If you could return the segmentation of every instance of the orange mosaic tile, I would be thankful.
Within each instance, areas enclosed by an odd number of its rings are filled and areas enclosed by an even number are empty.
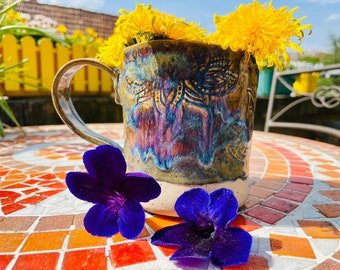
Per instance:
[[[337,170],[340,168],[331,164],[322,164],[320,165],[319,166],[319,167],[327,170]]]
[[[304,238],[289,236],[274,234],[270,234],[270,243],[271,249],[273,253],[274,254],[282,256],[289,256],[306,258],[315,259],[316,257],[308,239]]]
[[[20,252],[41,251],[54,250],[58,250],[62,248],[65,239],[68,233],[68,231],[59,231],[55,232],[39,232],[30,234],[23,246]]]
[[[117,234],[112,237],[113,242],[117,243],[118,242],[126,241],[127,239],[123,237],[120,233]],[[137,239],[138,239],[150,236],[150,234],[145,227],[144,227],[142,231],[136,238]]]
[[[174,217],[158,216],[153,216],[155,217],[147,218],[146,221],[147,225],[154,231],[156,231],[164,227],[175,225],[183,221],[179,218]]]
[[[26,236],[26,234],[24,233],[0,233],[0,240],[1,238],[0,245],[0,251],[3,252],[15,252],[22,243]]]
[[[340,233],[336,228],[334,225],[329,222],[318,220],[298,220],[298,223],[307,235],[312,237],[313,238],[317,238],[321,239],[325,238],[330,239],[340,239]]]
[[[265,199],[269,197],[274,194],[274,191],[266,189],[253,186],[249,188],[249,195],[263,199]]]
[[[336,179],[340,179],[340,172],[338,171],[326,171],[322,172],[319,173],[323,173],[322,174]]]
[[[107,268],[107,260],[105,256],[105,249],[103,248],[96,248],[94,249],[90,249],[71,251],[66,252],[64,258],[62,268],[62,270],[86,269],[87,270],[106,270]]]
[[[30,270],[39,270],[54,269],[56,268],[59,257],[59,253],[55,252],[56,253],[49,253],[27,254],[23,254],[19,256],[12,270],[23,270],[21,269]]]
[[[0,153],[7,153],[1,161],[0,170],[0,215],[0,248],[0,269],[71,269],[110,269],[123,267],[123,269],[163,269],[164,264],[177,248],[167,248],[150,245],[151,232],[181,222],[180,218],[170,218],[149,214],[143,231],[135,240],[128,240],[118,234],[109,239],[90,235],[85,231],[83,223],[84,213],[78,214],[85,205],[76,203],[65,192],[65,176],[67,171],[84,170],[83,165],[79,165],[79,161],[84,151],[93,146],[86,142],[72,142],[66,146],[60,143],[77,137],[59,126],[47,136],[43,133],[36,133],[36,128],[48,131],[51,127],[28,127],[34,132],[27,137],[19,135],[17,139],[7,141]],[[273,252],[255,242],[248,263],[237,267],[231,267],[222,269],[267,270],[282,269],[282,263],[294,261],[297,270],[305,269],[307,260],[309,269],[339,269],[340,253],[338,245],[333,251],[326,243],[332,238],[332,243],[340,238],[336,222],[338,211],[340,181],[338,161],[340,155],[336,153],[339,148],[327,148],[328,145],[319,146],[315,141],[311,147],[307,140],[256,131],[252,145],[250,168],[251,193],[245,205],[240,208],[240,213],[231,225],[242,228],[271,244]],[[282,236],[282,227],[273,225],[281,220],[286,224],[300,226],[307,237],[298,237],[294,234],[290,236],[290,231],[302,231],[298,228],[287,228]],[[21,152],[25,150],[29,163],[13,158],[13,154]],[[314,200],[314,194],[328,201],[333,199],[334,203],[321,204],[319,200]],[[164,269],[176,269],[180,266],[168,263]],[[45,164],[33,164],[37,155]],[[314,178],[323,184],[313,187]],[[307,217],[312,220],[296,220],[296,217]],[[67,204],[65,208],[61,205],[64,199]],[[295,210],[300,204],[299,211],[297,216]],[[267,235],[268,229],[271,233],[270,240]],[[302,269],[298,268],[300,259]],[[306,196],[310,196],[310,200],[305,200]],[[316,214],[316,210],[325,215]],[[315,252],[311,252],[310,248],[315,248]]]
[[[105,246],[107,241],[105,237],[102,237],[94,236],[90,234],[85,230],[74,230],[70,232],[70,235],[68,243],[68,247],[69,249],[80,248],[88,247],[101,246]]]
[[[257,182],[253,185],[255,186],[264,188],[276,191],[282,188],[283,184],[282,184],[278,182],[274,182],[267,180],[266,181],[262,180]]]
[[[286,175],[280,175],[276,174],[266,173],[263,177],[262,179],[265,180],[274,181],[278,182],[283,183],[287,182],[288,178],[288,176]]]
[[[114,267],[119,267],[136,264],[144,262],[152,261],[156,260],[156,257],[152,250],[152,249],[148,241],[144,240],[140,240],[140,241],[118,244],[111,246],[111,262]]]
[[[169,257],[170,256],[177,250],[180,248],[178,247],[169,247],[161,246],[157,246],[165,256]]]
[[[223,270],[268,270],[269,268],[267,259],[263,257],[257,256],[250,256],[249,259],[248,263],[239,266],[229,267],[225,267],[221,269]]]
[[[340,188],[340,180],[332,180],[328,181],[323,181],[323,183],[325,183],[331,187],[336,188]]]
[[[320,191],[319,192],[319,193],[333,200],[334,201],[340,201],[340,190],[322,190]]]
[[[314,207],[320,211],[323,215],[329,218],[339,218],[340,216],[340,204],[314,204],[313,207]]]

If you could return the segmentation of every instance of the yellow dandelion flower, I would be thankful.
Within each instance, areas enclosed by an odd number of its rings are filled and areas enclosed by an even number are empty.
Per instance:
[[[61,24],[57,26],[57,32],[60,33],[65,34],[67,31],[68,30],[66,26],[62,24]]]
[[[206,31],[198,25],[194,23],[187,23],[184,19],[180,19],[173,15],[165,13],[153,8],[149,5],[137,4],[135,10],[128,12],[125,10],[120,10],[118,19],[115,26],[113,35],[100,47],[97,57],[106,64],[121,67],[124,55],[124,51],[125,47],[138,43],[144,42],[157,39],[172,39],[194,41],[203,41],[206,37]]]
[[[82,31],[77,29],[78,30],[74,30],[73,35],[73,37],[80,38],[84,37],[85,35]]]
[[[86,28],[86,30],[85,30],[87,34],[93,37],[97,37],[98,35],[98,33],[92,28]]]
[[[289,64],[289,57],[286,52],[287,46],[303,54],[303,50],[299,47],[304,36],[304,30],[309,30],[311,33],[311,25],[308,24],[302,25],[301,21],[305,18],[295,19],[292,14],[297,10],[297,7],[289,11],[286,6],[275,10],[271,1],[267,4],[262,4],[254,0],[253,3],[246,5],[240,5],[235,12],[222,16],[215,15],[214,21],[216,25],[216,32],[210,35],[209,39],[211,43],[219,44],[224,48],[229,48],[234,51],[242,50],[248,52],[255,57],[259,68],[263,67],[264,63],[269,66],[276,66],[280,71]],[[297,43],[293,42],[292,38],[297,39]]]

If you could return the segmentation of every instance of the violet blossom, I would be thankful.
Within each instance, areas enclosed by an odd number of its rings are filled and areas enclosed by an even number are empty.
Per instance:
[[[119,149],[110,145],[102,145],[93,150],[86,151],[83,156],[83,161],[87,172],[69,172],[66,176],[66,184],[73,195],[82,200],[94,203],[87,213],[84,219],[84,225],[86,230],[93,235],[108,237],[120,232],[123,237],[131,239],[139,235],[144,227],[145,221],[145,213],[140,202],[146,202],[159,196],[161,189],[158,183],[150,176],[143,173],[126,173],[127,166],[124,157]]]
[[[232,191],[224,188],[217,190],[209,194],[201,188],[197,188],[186,192],[179,197],[175,205],[176,213],[185,221],[176,225],[163,228],[154,233],[151,239],[151,243],[156,245],[180,247],[169,259],[176,260],[178,265],[208,265],[210,262],[216,266],[220,267],[233,266],[239,265],[247,262],[249,257],[252,240],[251,235],[242,229],[235,227],[231,227],[230,223],[236,218],[238,209],[238,203]]]

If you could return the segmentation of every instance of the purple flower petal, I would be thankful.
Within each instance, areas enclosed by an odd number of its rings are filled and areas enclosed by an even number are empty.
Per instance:
[[[150,176],[146,174],[142,173],[127,173],[125,180],[121,182],[122,188],[121,194],[122,192],[127,199],[135,200],[139,202],[146,202],[159,196],[161,192],[160,185]]]
[[[217,230],[215,237],[216,237],[212,251],[212,260],[213,264],[220,267],[233,266],[239,265],[247,262],[249,257],[252,242],[252,238],[250,234],[242,229],[233,227],[223,230]]]
[[[135,201],[127,201],[120,210],[119,213],[118,224],[119,230],[122,236],[129,239],[132,239],[136,237],[140,234],[144,227],[145,219],[145,215],[144,210],[140,204],[141,203],[139,203]]]
[[[117,148],[110,145],[101,145],[96,148],[97,149],[86,151],[83,157],[84,164],[88,172],[92,177],[97,179],[105,185],[109,189],[116,187],[119,181],[125,176],[126,168],[126,163],[121,151]]]
[[[208,214],[209,194],[204,190],[199,188],[195,188],[183,193],[177,200],[175,204],[175,210],[179,216],[183,219],[187,221],[194,222],[199,222],[199,223],[203,222],[205,218],[208,218]]]
[[[238,209],[238,203],[236,198],[232,190],[226,189],[218,189],[210,194],[209,214],[210,218],[214,221],[215,226],[218,227],[225,228],[236,218]]]
[[[91,234],[97,236],[104,236],[109,237],[115,234],[119,231],[117,223],[118,213],[115,211],[116,209],[111,208],[104,204],[96,204],[89,210],[84,219],[84,225],[86,230]]]
[[[171,258],[172,259],[189,258],[193,257],[203,259],[208,259],[209,254],[212,247],[212,239],[209,234],[207,237],[202,237],[201,231],[197,230],[197,228],[192,227],[191,223],[184,222],[173,226],[166,227],[155,232],[151,239],[151,243],[156,245],[173,246],[180,246],[181,248],[174,253]]]
[[[106,196],[107,191],[105,187],[100,184],[96,179],[92,178],[89,174],[82,172],[69,172],[66,176],[66,183],[71,193],[76,197],[83,200],[94,203],[98,203],[104,201],[107,195]]]

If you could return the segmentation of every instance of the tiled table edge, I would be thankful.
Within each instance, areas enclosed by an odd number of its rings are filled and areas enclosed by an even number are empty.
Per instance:
[[[286,180],[281,179],[285,176],[281,168],[266,166],[266,174],[260,175],[251,175],[256,181],[250,197],[248,209],[243,211],[235,223],[251,232],[254,237],[252,252],[248,266],[252,269],[270,269],[274,265],[283,265],[288,263],[295,269],[302,269],[310,267],[328,267],[339,266],[339,216],[326,218],[327,215],[335,214],[339,206],[339,166],[335,161],[339,162],[339,155],[334,150],[340,149],[330,145],[313,142],[313,145],[307,145],[312,141],[294,138],[286,142],[286,137],[278,135],[274,136],[261,133],[261,137],[253,141],[253,148],[261,160],[261,152],[257,146],[268,147],[271,155],[277,155],[277,159],[285,162],[293,160],[301,165],[292,168],[292,172]],[[15,216],[15,211],[5,218],[0,216],[0,230],[6,243],[20,243],[15,250],[6,250],[2,247],[0,253],[0,270],[6,264],[11,268],[19,267],[24,264],[27,268],[30,262],[38,261],[42,267],[44,262],[49,265],[56,263],[57,268],[67,269],[63,262],[69,262],[69,266],[74,266],[76,257],[79,264],[86,258],[87,268],[92,270],[91,266],[110,268],[111,262],[121,269],[131,269],[137,265],[141,268],[157,267],[157,263],[162,263],[162,267],[173,267],[167,258],[171,252],[148,245],[148,237],[153,231],[149,224],[154,224],[149,219],[143,236],[135,242],[122,239],[109,239],[105,241],[87,235],[79,220],[82,215],[55,215],[53,225],[56,230],[49,230],[48,240],[57,239],[49,249],[39,250],[39,237],[44,228],[51,228],[43,222],[49,222],[42,216]],[[131,266],[124,266],[124,263],[131,263],[131,259],[128,255],[125,260],[120,256],[115,255],[119,247],[128,247],[133,251],[135,263]],[[4,230],[7,224],[13,224],[10,219],[22,218],[24,222],[15,222],[19,227],[14,230]],[[72,246],[73,240],[78,238],[83,240],[83,246]],[[297,246],[302,247],[302,253],[298,257],[294,255]],[[67,191],[61,191],[56,197],[63,195],[68,198]],[[309,204],[307,210],[300,204],[304,201]],[[140,257],[136,256],[138,250],[146,251]],[[23,250],[25,256],[17,256],[19,250]],[[314,219],[318,219],[317,223],[309,223]],[[257,181],[258,176],[266,180]],[[51,242],[45,240],[44,247]],[[7,244],[5,248],[10,249],[11,244]],[[320,176],[327,181],[319,181]],[[70,226],[63,227],[65,222]],[[275,191],[277,196],[272,196]],[[170,222],[166,219],[163,223]],[[60,181],[64,175],[60,175]],[[304,171],[299,170],[302,166]],[[306,169],[308,173],[306,178]]]

